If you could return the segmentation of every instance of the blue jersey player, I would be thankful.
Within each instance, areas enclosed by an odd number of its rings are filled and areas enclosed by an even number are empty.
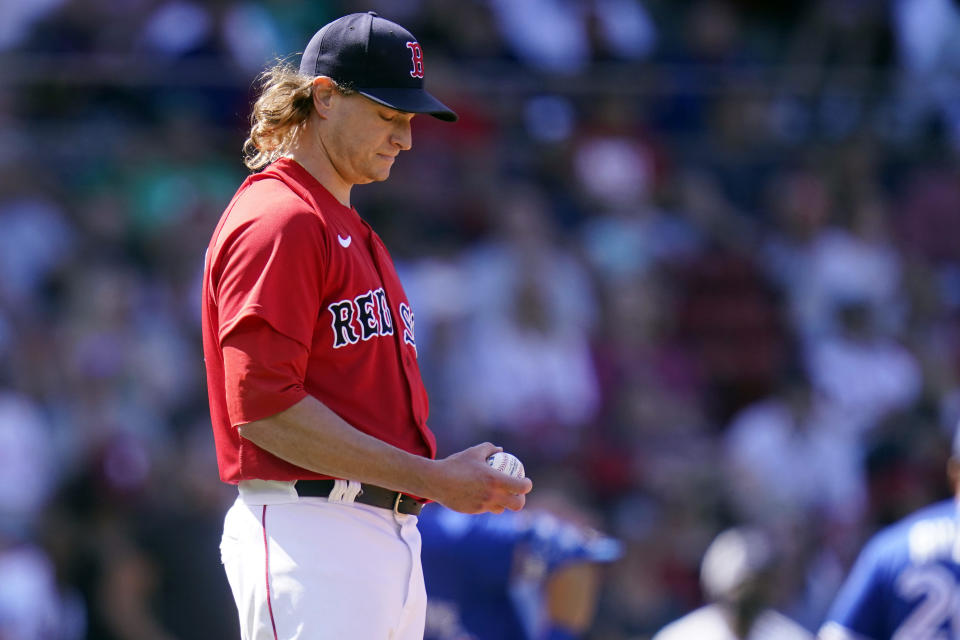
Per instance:
[[[621,555],[621,546],[619,542],[545,512],[530,509],[499,514],[465,515],[433,503],[421,513],[419,525],[423,542],[422,558],[428,601],[425,640],[569,640],[579,636],[592,619],[598,587],[597,564],[611,562]]]
[[[836,598],[818,636],[819,640],[950,640],[960,637],[960,528],[958,500],[952,499],[924,508],[879,532],[864,547]],[[955,437],[948,473],[955,495],[960,495],[960,437]]]

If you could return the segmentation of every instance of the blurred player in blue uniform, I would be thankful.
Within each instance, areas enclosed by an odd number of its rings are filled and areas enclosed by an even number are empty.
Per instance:
[[[592,622],[600,583],[598,564],[612,562],[622,554],[620,542],[545,512],[528,509],[522,512],[473,515],[459,514],[434,503],[423,511],[418,525],[423,539],[422,556],[428,600],[425,640],[569,640],[578,637]]]
[[[960,637],[960,535],[958,501],[954,498],[924,508],[877,533],[864,547],[834,602],[818,636],[819,640],[950,640]],[[948,466],[948,476],[955,496],[960,496],[960,428],[958,428]]]

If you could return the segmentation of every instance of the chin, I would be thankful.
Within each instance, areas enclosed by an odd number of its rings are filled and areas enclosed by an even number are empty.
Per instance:
[[[368,184],[372,183],[385,181],[389,176],[389,171],[384,172],[370,173],[363,176],[358,177],[353,184],[358,185]]]

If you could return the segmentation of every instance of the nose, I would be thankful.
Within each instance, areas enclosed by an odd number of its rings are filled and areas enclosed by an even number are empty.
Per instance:
[[[412,129],[410,119],[404,118],[398,118],[397,126],[394,129],[391,140],[394,145],[399,149],[403,151],[409,150],[412,146]]]

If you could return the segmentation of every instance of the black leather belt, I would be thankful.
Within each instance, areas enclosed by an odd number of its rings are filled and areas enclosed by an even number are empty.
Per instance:
[[[374,485],[362,484],[360,493],[355,497],[355,502],[397,511],[402,514],[419,515],[424,503],[402,493],[390,490]],[[298,480],[295,484],[295,489],[300,497],[328,497],[335,484],[335,480],[331,479],[323,480]]]

